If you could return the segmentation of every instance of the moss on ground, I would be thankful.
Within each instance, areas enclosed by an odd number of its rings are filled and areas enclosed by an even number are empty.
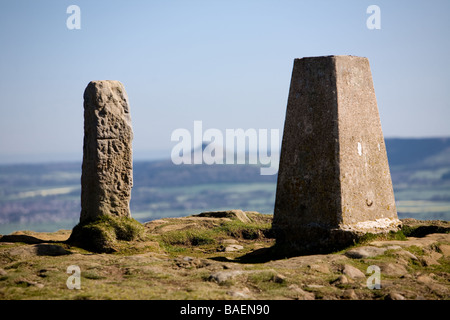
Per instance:
[[[161,235],[161,241],[163,245],[174,246],[197,246],[211,244],[215,243],[214,234],[212,230],[201,228],[202,229],[177,230],[171,231]]]
[[[203,249],[203,252],[216,252],[218,247],[223,239],[231,238],[246,241],[250,241],[263,240],[271,237],[271,224],[264,220],[257,221],[249,223],[245,223],[238,220],[225,220],[217,226],[199,226],[195,228],[190,228],[165,232],[153,238],[158,241],[160,246],[170,253],[175,254],[192,250],[196,248]]]
[[[234,238],[250,240],[253,240],[265,238],[271,238],[272,234],[271,223],[261,222],[244,223],[238,220],[232,220],[232,221],[224,223],[218,227],[214,230],[218,235],[222,234]]]
[[[122,247],[120,241],[133,241],[141,239],[144,235],[144,226],[133,218],[124,217],[108,216],[104,215],[93,221],[90,221],[86,223],[81,223],[75,226],[70,237],[67,241],[68,244],[74,245],[84,249],[99,253],[109,253],[118,251]]]
[[[404,233],[402,229],[401,229],[397,231],[391,231],[387,233],[380,233],[376,234],[372,233],[367,233],[360,237],[355,241],[354,246],[360,246],[365,245],[373,241],[383,241],[394,240],[398,240],[402,241],[407,240],[407,236]],[[348,248],[344,249],[348,251]]]

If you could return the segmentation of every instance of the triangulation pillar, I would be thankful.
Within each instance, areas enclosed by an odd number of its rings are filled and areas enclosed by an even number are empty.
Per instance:
[[[387,156],[368,58],[353,56],[325,56],[295,59],[290,86],[279,167],[273,225],[278,244],[288,248],[289,252],[323,252],[337,250],[351,243],[363,234],[397,231],[401,223],[398,219]]]

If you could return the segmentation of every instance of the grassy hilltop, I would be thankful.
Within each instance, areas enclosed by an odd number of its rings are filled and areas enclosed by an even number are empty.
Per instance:
[[[271,215],[235,210],[226,212],[204,214],[179,218],[166,218],[145,223],[145,236],[133,241],[117,241],[114,254],[98,254],[64,243],[71,233],[63,230],[53,233],[20,232],[0,238],[0,299],[370,299],[448,299],[450,291],[450,223],[441,221],[421,222],[413,219],[405,220],[402,231],[385,236],[368,236],[355,246],[335,253],[294,257],[280,256],[274,248],[275,243],[271,233]],[[80,289],[69,290],[66,284],[69,275],[66,269],[73,264],[81,268]],[[366,286],[371,273],[367,273],[368,266],[379,266],[381,274],[381,289],[371,289]]]
[[[106,231],[104,239],[111,242],[112,254],[98,254],[67,243],[72,228],[78,223],[80,211],[80,186],[81,164],[73,163],[0,166],[0,235],[0,295],[0,299],[401,299],[448,299],[450,278],[450,238],[448,221],[423,221],[404,218],[450,220],[450,139],[386,139],[388,153],[398,212],[404,223],[403,231],[381,238],[369,235],[352,248],[330,254],[285,257],[275,250],[271,226],[277,176],[260,176],[258,166],[242,165],[217,165],[175,166],[170,161],[134,162],[134,185],[131,202],[132,217],[144,224],[131,229],[119,225]],[[77,265],[81,271],[81,289],[68,290],[66,283],[69,276],[67,267]],[[368,266],[379,266],[381,274],[381,289],[367,288]],[[224,215],[196,213],[240,208],[246,212],[232,211]],[[139,237],[130,237],[123,230],[139,230]]]

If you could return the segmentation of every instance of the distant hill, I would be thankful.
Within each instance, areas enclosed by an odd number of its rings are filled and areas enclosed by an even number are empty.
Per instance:
[[[261,176],[258,165],[208,165],[204,164],[174,165],[168,156],[168,160],[146,161],[134,161],[134,180],[135,186],[183,186],[195,184],[229,182],[271,182],[276,181],[276,175],[270,176]],[[393,138],[385,139],[390,167],[394,169],[402,167],[418,169],[422,167],[450,165],[450,138],[421,138],[415,139]],[[7,192],[8,187],[16,186],[29,187],[39,187],[50,186],[61,183],[79,184],[81,175],[81,163],[69,162],[67,163],[23,164],[15,165],[0,165],[0,188]]]
[[[194,164],[188,165],[174,165],[170,159],[161,161],[134,161],[134,183],[130,205],[133,217],[143,222],[158,218],[182,216],[213,210],[236,209],[266,213],[272,213],[275,199],[277,175],[262,176],[258,165]],[[81,163],[47,163],[41,164],[0,165],[0,235],[16,230],[53,231],[63,228],[70,229],[78,222],[80,211],[80,193]],[[441,219],[450,220],[450,138],[429,138],[425,139],[385,139],[398,212],[400,218],[412,217],[418,219]]]
[[[175,165],[169,160],[165,161],[151,162],[134,162],[134,183],[136,187],[141,186],[151,186],[155,187],[160,186],[166,187],[175,186],[185,186],[212,183],[234,183],[257,182],[276,182],[277,175],[267,176],[261,176],[259,166],[253,165],[234,165],[218,164],[208,165],[204,164],[192,165]]]
[[[412,165],[425,164],[426,159],[435,158],[441,156],[440,163],[450,164],[450,138],[419,138],[415,139],[395,138],[389,138],[385,140],[388,156],[389,163],[391,166],[404,165]]]

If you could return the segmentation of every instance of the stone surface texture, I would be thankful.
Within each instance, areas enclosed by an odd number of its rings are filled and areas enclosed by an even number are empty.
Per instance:
[[[282,144],[277,186],[273,226],[278,242],[289,246],[294,250],[320,251],[350,243],[357,236],[368,232],[375,233],[397,230],[400,223],[398,219],[386,151],[368,59],[363,57],[345,56],[326,56],[299,59],[295,58],[290,87]]]
[[[93,220],[104,215],[113,215],[123,217],[130,217],[129,203],[133,181],[132,172],[132,143],[133,135],[128,97],[123,85],[118,81],[104,80],[100,81],[91,81],[86,88],[84,94],[84,141],[81,186],[82,184],[80,223]]]

